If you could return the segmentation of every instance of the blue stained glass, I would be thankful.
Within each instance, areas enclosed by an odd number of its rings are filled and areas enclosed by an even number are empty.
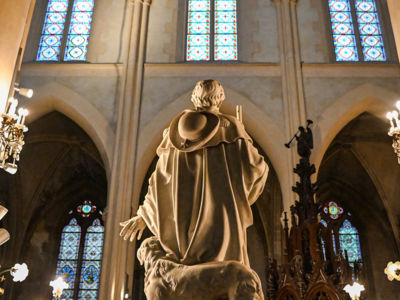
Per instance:
[[[74,3],[71,16],[71,20],[68,32],[68,38],[66,44],[64,59],[66,61],[85,61],[87,53],[88,43],[90,35],[92,18],[94,6],[94,0],[75,0]]]
[[[329,5],[333,36],[334,47],[337,61],[359,61],[357,47],[355,40],[354,29],[351,12],[351,8],[349,0],[329,0]]]
[[[81,271],[79,290],[78,299],[97,299],[97,295],[100,281],[101,263],[103,247],[104,237],[104,228],[101,224],[99,219],[96,219],[92,224],[87,230],[85,241],[84,248]]]
[[[223,60],[229,60],[233,61],[238,59],[238,54],[237,31],[236,0],[215,0],[215,17],[214,58],[216,61]]]
[[[49,0],[47,8],[47,12],[65,12],[68,10],[69,0]]]
[[[189,61],[208,61],[210,57],[210,0],[189,0],[188,5],[188,18],[187,43],[186,60]]]
[[[227,11],[236,11],[236,1],[226,0],[216,0],[215,3],[215,9],[218,11],[224,10]]]
[[[64,296],[73,294],[77,268],[77,262],[78,258],[81,235],[81,227],[77,223],[77,219],[71,219],[70,223],[66,226],[64,228],[62,232],[58,261],[56,274],[60,276],[66,276],[66,281],[69,285],[69,288],[65,292]]]
[[[332,240],[334,253],[337,254],[336,242],[335,235],[332,230],[331,234],[332,232]]]
[[[325,227],[327,227],[327,222],[325,220],[321,220],[320,223]]]
[[[187,56],[187,60],[190,61],[207,61],[210,59],[209,54],[209,49],[207,46],[193,47],[194,46],[190,47],[188,45]]]
[[[324,259],[326,262],[326,254],[325,243],[322,237],[321,239],[321,245]]]
[[[190,32],[192,34],[209,34],[210,30],[209,23],[189,23],[188,26],[188,32]]]
[[[216,40],[216,42],[215,40],[216,46],[228,46],[233,45],[237,43],[237,39],[236,35],[219,35]]]
[[[192,23],[209,23],[210,15],[208,11],[189,11],[189,22]]]
[[[342,227],[339,230],[339,237],[340,249],[343,254],[347,251],[348,258],[351,265],[354,266],[354,262],[358,261],[361,262],[362,260],[358,231],[348,220],[344,220]]]
[[[220,24],[216,24],[216,29],[215,27],[216,33],[217,31],[219,35],[223,34],[227,34],[232,39],[230,40],[236,39],[236,35],[230,33],[236,33],[236,24],[234,23],[218,23]]]
[[[210,1],[208,0],[198,0],[196,1],[189,1],[189,11],[209,11],[210,9]]]
[[[351,10],[350,4],[348,0],[329,0],[329,5],[330,11],[335,11],[337,12],[342,11],[346,11],[350,12]]]
[[[363,0],[365,1],[358,0],[354,0],[355,2],[356,12],[360,36],[363,55],[365,61],[386,61],[386,55],[383,43],[382,33],[379,21],[379,17],[377,11],[375,0]]]
[[[378,17],[377,13],[369,13],[357,12],[357,21],[360,23],[375,23],[379,21],[379,17]]]
[[[91,300],[97,300],[98,298],[98,291],[96,290],[80,290],[78,295],[78,299]]]
[[[232,23],[234,28],[236,28],[236,11],[216,11],[215,14],[215,20],[216,24],[221,23]]]
[[[369,0],[365,1],[355,0],[355,3],[357,11],[370,12],[376,11],[376,4],[374,0]]]
[[[68,0],[49,0],[47,7],[47,11],[38,50],[37,57],[37,61],[58,61],[59,59],[61,44],[69,2]]]

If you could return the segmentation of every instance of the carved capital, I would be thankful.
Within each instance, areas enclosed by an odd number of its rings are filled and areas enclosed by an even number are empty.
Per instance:
[[[128,0],[129,5],[130,4],[139,3],[143,5],[150,6],[152,4],[152,0]]]
[[[272,2],[277,3],[292,3],[297,4],[298,0],[271,0]]]

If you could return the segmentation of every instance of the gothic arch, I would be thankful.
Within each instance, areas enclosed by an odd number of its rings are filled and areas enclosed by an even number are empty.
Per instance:
[[[309,300],[326,299],[333,300],[339,300],[340,298],[339,294],[338,293],[330,284],[324,282],[320,282],[316,284],[306,293],[304,300]]]
[[[357,87],[340,97],[332,104],[318,117],[314,131],[314,146],[315,150],[313,156],[313,160],[318,171],[323,158],[326,151],[338,133],[351,121],[364,112],[370,113],[381,119],[385,119],[385,112],[393,109],[394,102],[399,99],[400,95],[384,88],[368,83]]]
[[[114,132],[105,118],[88,100],[72,90],[56,82],[52,82],[35,89],[35,95],[26,107],[30,113],[27,119],[28,124],[32,122],[52,111],[57,111],[63,114],[72,120],[86,132],[93,141],[98,149],[103,161],[108,178],[110,178],[111,172],[113,148],[115,137]]]
[[[235,116],[235,106],[239,104],[243,106],[243,114],[244,122],[249,133],[257,142],[265,152],[277,174],[281,187],[281,191],[284,199],[286,199],[291,190],[289,181],[286,175],[288,167],[287,162],[282,157],[282,151],[285,140],[284,134],[281,130],[268,115],[263,112],[246,97],[233,90],[228,88],[224,88],[226,93],[227,99],[222,106],[221,111]],[[146,172],[152,161],[157,147],[161,139],[163,130],[167,127],[170,121],[175,116],[184,109],[191,107],[190,101],[191,91],[189,91],[180,96],[163,108],[163,110],[153,117],[151,122],[145,125],[139,134],[138,150],[137,154],[136,173],[134,185],[134,189],[133,210],[137,207],[139,199],[140,189],[146,174]]]

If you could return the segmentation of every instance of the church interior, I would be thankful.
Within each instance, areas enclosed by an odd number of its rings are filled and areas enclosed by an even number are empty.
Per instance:
[[[254,224],[247,229],[247,249],[251,266],[260,278],[265,299],[297,300],[344,299],[400,300],[400,184],[400,124],[396,102],[400,100],[400,1],[396,0],[0,0],[0,205],[8,210],[1,220],[0,242],[0,299],[144,300],[145,271],[135,254],[141,242],[152,234],[147,229],[140,240],[130,243],[119,236],[120,222],[133,217],[147,192],[149,179],[157,164],[156,150],[163,137],[163,131],[180,111],[194,107],[190,101],[193,88],[199,80],[214,79],[222,83],[226,96],[220,112],[235,116],[238,104],[243,108],[243,125],[270,169],[264,190],[252,208]],[[333,275],[316,278],[316,292],[309,286],[312,280],[304,274],[285,268],[296,254],[305,262],[308,258],[300,232],[300,251],[296,248],[293,237],[302,220],[294,215],[294,205],[302,201],[293,189],[300,177],[294,171],[300,160],[295,138],[290,148],[284,146],[298,131],[299,126],[307,126],[307,120],[312,120],[313,143],[309,160],[315,168],[306,179],[315,184],[315,223],[327,233],[317,252],[322,261],[332,259]],[[344,281],[334,279],[337,273],[343,275],[341,264],[333,263],[334,256],[346,261],[349,283],[358,281],[364,288],[359,298],[343,292]],[[13,265],[27,264],[29,275],[17,282]],[[60,274],[66,283],[60,295],[52,294],[55,280]],[[313,275],[317,264],[313,261],[309,266]],[[337,288],[332,294],[327,285]]]

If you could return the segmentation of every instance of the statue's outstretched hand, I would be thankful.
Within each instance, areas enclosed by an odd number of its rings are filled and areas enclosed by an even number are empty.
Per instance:
[[[120,226],[123,226],[122,231],[121,229],[120,236],[123,237],[126,241],[129,237],[131,243],[135,238],[138,233],[137,239],[139,240],[142,236],[143,232],[146,227],[146,224],[143,219],[139,216],[136,216],[126,221],[120,223]]]

